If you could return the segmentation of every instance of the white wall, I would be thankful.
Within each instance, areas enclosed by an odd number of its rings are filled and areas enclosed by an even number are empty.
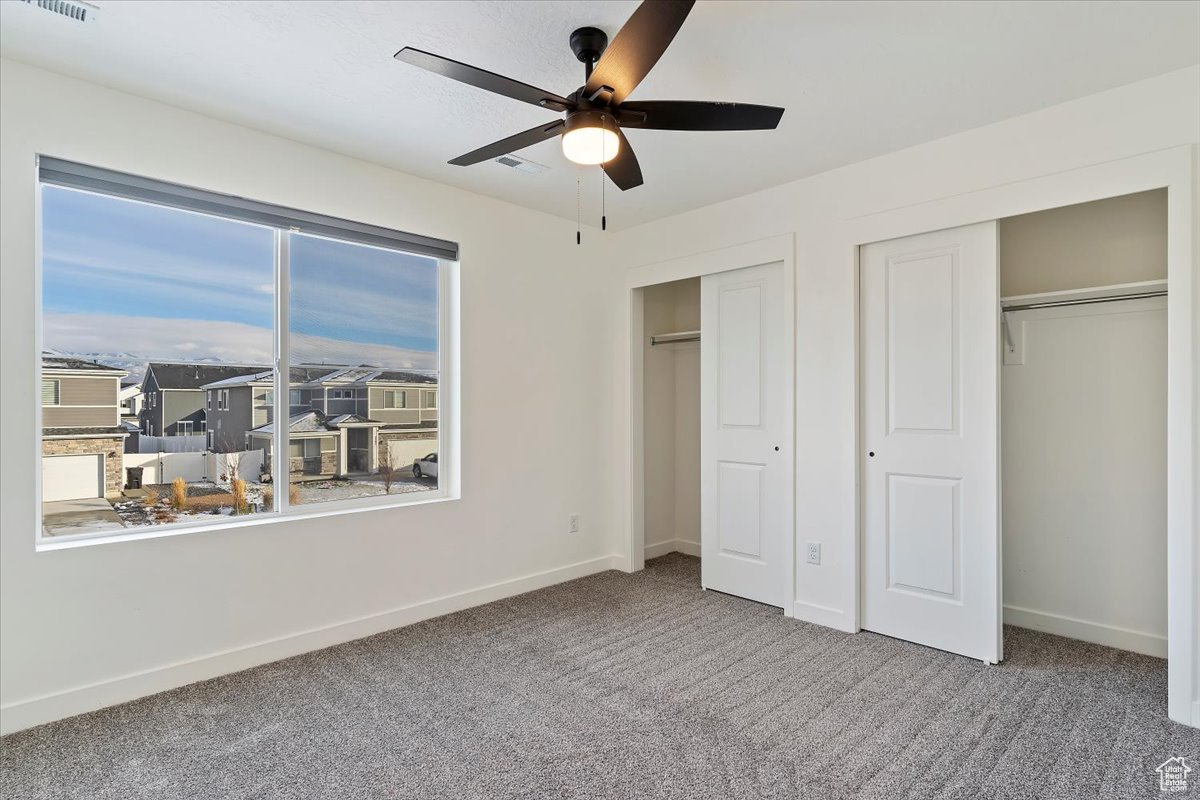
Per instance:
[[[1165,297],[1010,313],[1009,324],[1023,327],[1023,363],[1002,367],[1002,451],[1003,593],[1005,622],[1162,657],[1167,655],[1167,494],[1166,490],[1167,326]]]
[[[692,342],[650,345],[650,335],[699,329],[700,280],[690,279],[647,287],[644,291],[644,318],[645,339],[643,343],[645,466],[645,548],[648,558],[675,551],[698,555],[700,538],[699,387],[699,344]]]
[[[607,364],[606,311],[597,302],[606,280],[590,248],[576,246],[573,223],[227,123],[5,60],[0,71],[0,335],[2,351],[0,482],[4,512],[0,551],[0,714],[4,731],[397,625],[454,608],[609,567],[615,513],[603,494],[613,485],[602,453],[612,437],[605,369],[580,369],[580,364]],[[409,507],[35,553],[35,398],[29,384],[35,372],[35,162],[39,153],[456,241],[461,244],[462,378],[462,500]],[[569,513],[581,513],[581,533],[566,534]]]
[[[1167,278],[1167,192],[1160,189],[1007,218],[999,222],[999,250],[1001,297],[1162,279]]]
[[[928,204],[970,201],[972,193],[1174,147],[1200,143],[1200,68],[1193,67],[746,196],[616,233],[610,240],[616,272],[612,279],[612,317],[622,325],[629,306],[623,270],[791,233],[796,240],[797,395],[796,424],[796,534],[799,541],[822,542],[822,565],[803,564],[803,547],[798,547],[795,615],[803,619],[853,629],[856,586],[852,559],[856,543],[856,328],[857,288],[841,236],[847,226],[869,215]],[[627,375],[613,387],[619,427],[629,394]],[[612,444],[615,454],[627,453],[627,440],[619,437]],[[624,363],[619,349],[612,359]],[[1195,406],[1189,412],[1200,423]]]

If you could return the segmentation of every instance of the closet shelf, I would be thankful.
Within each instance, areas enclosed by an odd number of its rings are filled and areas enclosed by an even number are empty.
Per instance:
[[[652,346],[663,344],[695,341],[699,341],[701,337],[701,331],[695,330],[652,335],[650,342]]]
[[[1167,279],[1155,280],[1067,290],[1005,297],[1000,298],[1001,311],[1029,310],[1033,308],[1072,305],[1160,296],[1167,294]]]

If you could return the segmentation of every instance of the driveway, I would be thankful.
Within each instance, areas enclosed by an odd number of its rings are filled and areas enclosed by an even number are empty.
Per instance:
[[[43,504],[43,527],[44,535],[50,536],[76,533],[123,529],[124,525],[109,501],[101,498],[82,499],[47,502]]]

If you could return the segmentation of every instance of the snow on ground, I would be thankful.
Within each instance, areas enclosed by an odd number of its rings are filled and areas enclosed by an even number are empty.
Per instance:
[[[300,504],[306,504],[384,495],[385,489],[383,482],[377,479],[336,480],[309,482],[295,484],[299,497]],[[417,492],[432,491],[437,488],[436,483],[431,480],[423,480],[398,478],[393,482],[390,493],[394,495]]]
[[[180,511],[170,508],[170,484],[153,487],[159,496],[154,506],[147,506],[143,498],[125,498],[101,505],[98,501],[97,508],[75,508],[63,503],[47,503],[43,521],[45,534],[57,536],[169,524],[175,522],[200,521],[207,517],[232,515],[232,505],[221,505],[214,508],[193,508]],[[295,484],[300,504],[307,504],[386,495],[382,480],[367,479],[314,481]],[[391,487],[391,495],[431,491],[438,487],[434,480],[397,477]],[[201,506],[203,497],[227,494],[228,489],[209,481],[188,483],[188,496]],[[247,483],[247,499],[253,514],[264,500],[263,493],[269,486],[256,483]]]

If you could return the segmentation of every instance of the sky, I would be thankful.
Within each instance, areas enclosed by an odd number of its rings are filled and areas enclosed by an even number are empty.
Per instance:
[[[210,360],[268,365],[273,359],[273,230],[265,227],[53,186],[44,186],[42,213],[43,291],[43,335],[45,348],[76,354],[126,354],[130,360]],[[437,262],[433,259],[367,246],[293,233],[291,245],[290,347],[292,363],[364,363],[393,368],[436,369],[437,338]]]

